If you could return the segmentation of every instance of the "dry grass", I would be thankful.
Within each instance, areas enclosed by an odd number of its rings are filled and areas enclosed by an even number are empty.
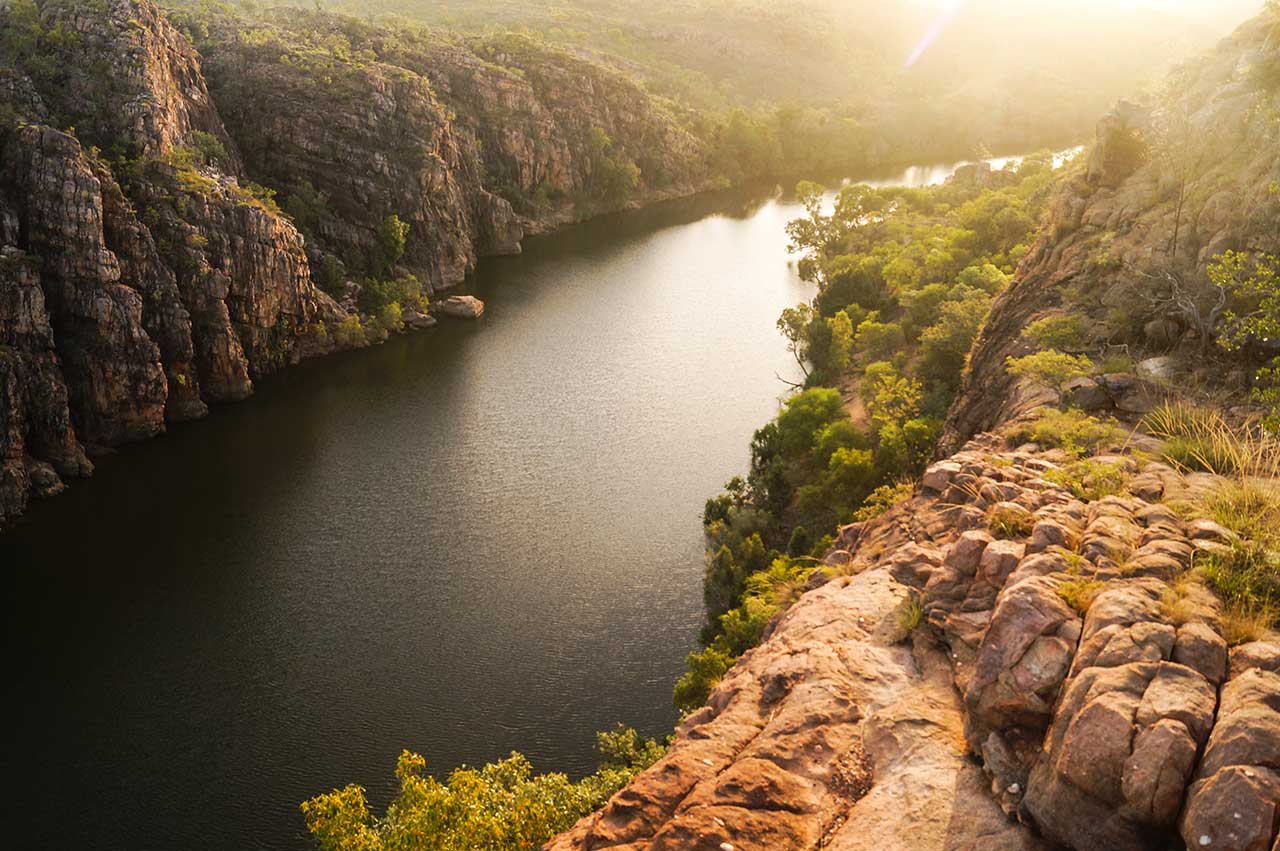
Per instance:
[[[907,641],[924,621],[924,609],[921,597],[912,592],[899,608],[897,614],[897,623],[899,642]]]
[[[1227,479],[1191,509],[1193,515],[1210,518],[1237,536],[1223,551],[1208,555],[1198,562],[1205,579],[1225,604],[1223,632],[1233,644],[1254,640],[1269,630],[1280,614],[1280,441],[1253,426],[1233,426],[1216,410],[1176,402],[1165,404],[1144,419],[1144,426],[1154,435],[1165,440],[1164,457],[1182,470],[1210,472]]]
[[[1033,532],[1036,521],[1035,517],[1029,511],[1023,510],[1019,511],[1005,506],[996,505],[989,510],[986,518],[988,527],[994,536],[1001,539],[1018,539],[1030,536]]]
[[[1075,578],[1064,582],[1057,589],[1060,597],[1073,609],[1083,617],[1092,605],[1105,586],[1104,582],[1097,580],[1089,580],[1082,578]]]
[[[1165,441],[1164,458],[1175,466],[1186,471],[1203,471],[1225,476],[1271,479],[1280,478],[1280,441],[1259,429],[1248,426],[1233,426],[1217,411],[1180,402],[1167,402],[1143,418],[1143,425],[1151,434]]]
[[[1228,605],[1221,618],[1222,633],[1229,646],[1236,646],[1262,639],[1270,630],[1276,619],[1276,610],[1266,607],[1255,608],[1242,605]]]
[[[1196,573],[1188,573],[1183,575],[1167,588],[1162,596],[1161,605],[1162,614],[1166,621],[1175,627],[1180,627],[1197,619],[1201,608],[1192,597],[1201,586],[1201,578]]]

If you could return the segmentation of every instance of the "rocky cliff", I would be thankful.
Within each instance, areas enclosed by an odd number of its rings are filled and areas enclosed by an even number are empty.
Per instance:
[[[1143,432],[1116,431],[1087,453],[1031,442],[1049,395],[1008,374],[1005,359],[1031,351],[1022,333],[1028,324],[1069,304],[1115,343],[1143,352],[1170,352],[1188,375],[1215,369],[1205,361],[1204,304],[1185,295],[1211,258],[1229,248],[1276,251],[1276,87],[1261,84],[1258,69],[1274,58],[1273,17],[1245,26],[1210,56],[1179,70],[1165,99],[1150,107],[1124,105],[1100,124],[1098,143],[1062,189],[1050,221],[1007,292],[997,301],[971,356],[964,388],[950,413],[940,455],[909,500],[877,519],[844,527],[809,592],[770,625],[764,644],[746,653],[713,691],[706,706],[683,719],[668,755],[547,848],[551,851],[866,849],[1145,851],[1186,847],[1239,850],[1275,848],[1280,830],[1280,777],[1275,754],[1280,735],[1280,637],[1241,635],[1198,568],[1240,545],[1238,534],[1204,518],[1203,506],[1243,484],[1212,473],[1182,471],[1165,462],[1165,445]],[[1128,417],[1151,410],[1157,389],[1130,375],[1108,375],[1071,390],[1093,407]]]
[[[1213,297],[1194,292],[1193,284],[1211,259],[1229,249],[1276,253],[1280,240],[1274,224],[1280,214],[1276,146],[1280,139],[1275,93],[1258,82],[1275,53],[1272,19],[1265,16],[1242,27],[1213,52],[1174,71],[1160,100],[1150,104],[1123,103],[1099,123],[1096,145],[1057,198],[1048,238],[1042,239],[1024,262],[1015,282],[995,306],[972,353],[959,403],[951,409],[941,451],[954,451],[968,438],[1016,414],[1029,400],[1004,367],[1006,358],[1031,351],[1019,335],[1028,324],[1067,305],[1091,319],[1095,333],[1117,344],[1150,354],[1181,353],[1183,362],[1201,361],[1189,380],[1212,386],[1245,381],[1221,382],[1214,365],[1196,357],[1209,342],[1209,325],[1223,306]]]
[[[165,12],[149,0],[16,0],[0,10],[0,394],[0,526],[21,514],[29,496],[57,493],[64,477],[90,474],[89,454],[156,435],[170,424],[205,415],[209,405],[250,396],[255,380],[307,357],[386,338],[386,319],[358,313],[353,293],[375,276],[418,278],[425,296],[463,281],[482,255],[517,252],[524,232],[601,210],[696,190],[706,178],[699,145],[658,102],[615,73],[566,54],[517,41],[506,46],[462,41],[414,28],[373,27],[347,18],[293,11],[247,19],[218,5],[180,3]],[[384,230],[393,216],[407,227],[402,250],[387,255]],[[622,193],[605,194],[600,175],[611,168],[628,179]]]

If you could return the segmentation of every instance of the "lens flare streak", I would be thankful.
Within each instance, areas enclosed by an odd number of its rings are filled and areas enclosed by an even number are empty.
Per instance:
[[[905,66],[908,70],[916,64],[959,14],[966,0],[947,0],[947,2],[933,21],[924,35],[909,55]]]

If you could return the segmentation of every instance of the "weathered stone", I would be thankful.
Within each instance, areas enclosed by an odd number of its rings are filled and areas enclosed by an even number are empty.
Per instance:
[[[990,543],[983,551],[979,565],[980,573],[987,582],[996,589],[1002,588],[1008,578],[1014,571],[1025,554],[1026,546],[1018,542],[1001,540]]]
[[[1212,684],[1219,685],[1226,679],[1228,664],[1228,649],[1225,639],[1205,623],[1188,623],[1178,628],[1171,660],[1196,670]]]
[[[473,296],[452,296],[433,304],[433,309],[445,316],[462,319],[477,319],[484,314],[484,303]]]

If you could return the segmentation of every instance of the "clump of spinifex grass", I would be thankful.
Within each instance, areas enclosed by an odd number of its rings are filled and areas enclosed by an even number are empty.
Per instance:
[[[1143,425],[1152,434],[1166,442],[1162,453],[1170,463],[1184,470],[1208,472],[1226,476],[1272,479],[1280,477],[1280,440],[1258,429],[1233,426],[1217,411],[1180,402],[1170,402],[1162,405],[1144,418]]]
[[[1204,577],[1224,603],[1223,634],[1234,644],[1259,638],[1280,619],[1280,441],[1262,431],[1245,426],[1233,427],[1218,412],[1181,403],[1165,404],[1145,418],[1144,427],[1165,441],[1164,458],[1182,470],[1210,472],[1227,479],[1197,506],[1197,512],[1219,524],[1231,533],[1231,540],[1198,562]]]

